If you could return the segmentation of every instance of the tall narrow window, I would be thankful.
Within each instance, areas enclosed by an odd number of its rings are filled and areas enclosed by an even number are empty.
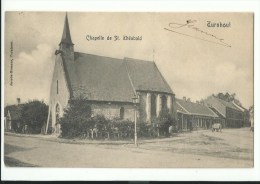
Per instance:
[[[152,118],[156,117],[156,96],[157,95],[153,94],[151,96],[151,116]]]
[[[162,112],[166,113],[167,109],[167,99],[165,95],[164,94],[161,98],[162,108]]]
[[[57,95],[59,92],[58,80],[57,81]]]
[[[124,107],[121,107],[120,110],[120,119],[124,119]]]

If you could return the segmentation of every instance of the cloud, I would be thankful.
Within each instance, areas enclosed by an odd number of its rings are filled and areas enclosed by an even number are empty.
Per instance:
[[[204,58],[199,58],[195,57],[187,59],[186,61],[177,60],[166,63],[158,63],[159,67],[170,85],[175,93],[177,98],[181,98],[184,96],[191,98],[192,101],[196,101],[216,93],[221,92],[225,93],[227,92],[232,93],[236,93],[238,98],[247,109],[252,103],[253,99],[253,86],[252,73],[250,69],[241,68],[237,66],[237,63],[233,62],[225,61],[219,62]],[[173,67],[166,67],[171,66]]]
[[[16,58],[14,58],[13,67],[13,86],[7,85],[5,87],[5,94],[6,98],[5,99],[7,104],[15,103],[17,97],[20,97],[23,102],[24,102],[30,99],[36,99],[43,100],[48,103],[49,96],[50,84],[52,76],[54,65],[55,58],[54,57],[54,48],[47,44],[38,44],[37,47],[28,53],[26,52],[20,52]],[[9,77],[6,76],[6,80],[9,80]]]
[[[195,101],[210,95],[213,93],[222,92],[236,93],[239,100],[247,107],[253,104],[253,14],[207,14],[182,13],[172,14],[131,14],[73,13],[69,13],[69,19],[71,35],[76,51],[118,58],[130,57],[147,60],[154,60],[167,81],[171,86],[177,97],[187,96]],[[65,12],[27,12],[24,16],[20,16],[17,12],[9,12],[6,16],[5,53],[7,57],[5,63],[6,82],[8,101],[14,101],[18,95],[23,99],[28,98],[48,99],[50,82],[54,61],[54,48],[59,42],[62,34]],[[198,21],[198,26],[227,40],[232,46],[232,48],[223,47],[187,37],[166,32],[163,28],[171,21],[182,22],[192,18]],[[89,42],[85,39],[87,34],[95,36],[132,35],[142,35],[144,39],[140,42],[119,41],[115,42],[103,41]],[[9,82],[9,49],[11,41],[14,41],[14,51],[17,55],[14,67],[14,80],[15,86],[10,89]],[[232,21],[232,27],[228,29],[208,29],[204,23],[209,19],[214,20],[227,19]],[[131,24],[124,24],[127,20]]]

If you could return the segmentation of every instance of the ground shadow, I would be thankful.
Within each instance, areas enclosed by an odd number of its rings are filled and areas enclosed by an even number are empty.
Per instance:
[[[12,145],[8,144],[5,143],[4,146],[4,155],[6,155],[14,152],[25,151],[34,149],[36,148],[26,148]]]
[[[4,162],[6,167],[38,167],[35,165],[30,164],[23,162],[22,162],[16,159],[6,156],[4,158]]]

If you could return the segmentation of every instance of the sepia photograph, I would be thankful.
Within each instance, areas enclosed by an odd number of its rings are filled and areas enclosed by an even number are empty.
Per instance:
[[[4,62],[4,163],[6,167],[91,168],[254,168],[254,81],[253,58],[254,41],[253,36],[254,14],[249,12],[204,13],[122,12],[51,12],[9,11],[5,13]]]

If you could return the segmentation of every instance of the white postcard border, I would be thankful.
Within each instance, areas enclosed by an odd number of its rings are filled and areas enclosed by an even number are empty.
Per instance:
[[[254,74],[254,82],[255,122],[260,122],[259,104],[260,100],[259,96],[260,92],[259,83],[260,79],[259,64],[260,59],[259,54],[260,12],[260,1],[254,0],[249,0],[245,1],[239,0],[227,0],[223,1],[215,0],[211,1],[207,0],[196,1],[194,0],[176,1],[164,0],[166,1],[155,0],[147,1],[143,0],[139,1],[133,1],[127,0],[123,1],[115,0],[88,1],[84,0],[67,0],[63,1],[57,0],[2,0],[2,9],[1,22],[2,26],[1,43],[2,48],[1,60],[4,61],[4,15],[5,11],[25,10],[28,11],[70,11],[93,12],[97,11],[120,12],[170,12],[254,12]],[[235,180],[247,181],[260,180],[260,172],[259,147],[260,143],[259,130],[259,123],[255,124],[255,136],[254,163],[255,167],[251,169],[166,169],[97,169],[43,168],[7,168],[3,166],[3,142],[4,138],[3,125],[3,118],[1,118],[1,165],[1,172],[2,180],[49,180],[53,181],[58,180],[137,180],[142,181],[146,180],[153,181],[167,181],[171,180],[180,181],[194,180],[205,181],[218,180],[231,181]],[[4,117],[4,84],[3,80],[4,74],[4,67],[1,67],[2,71],[1,96],[2,101],[1,108],[1,117]]]

